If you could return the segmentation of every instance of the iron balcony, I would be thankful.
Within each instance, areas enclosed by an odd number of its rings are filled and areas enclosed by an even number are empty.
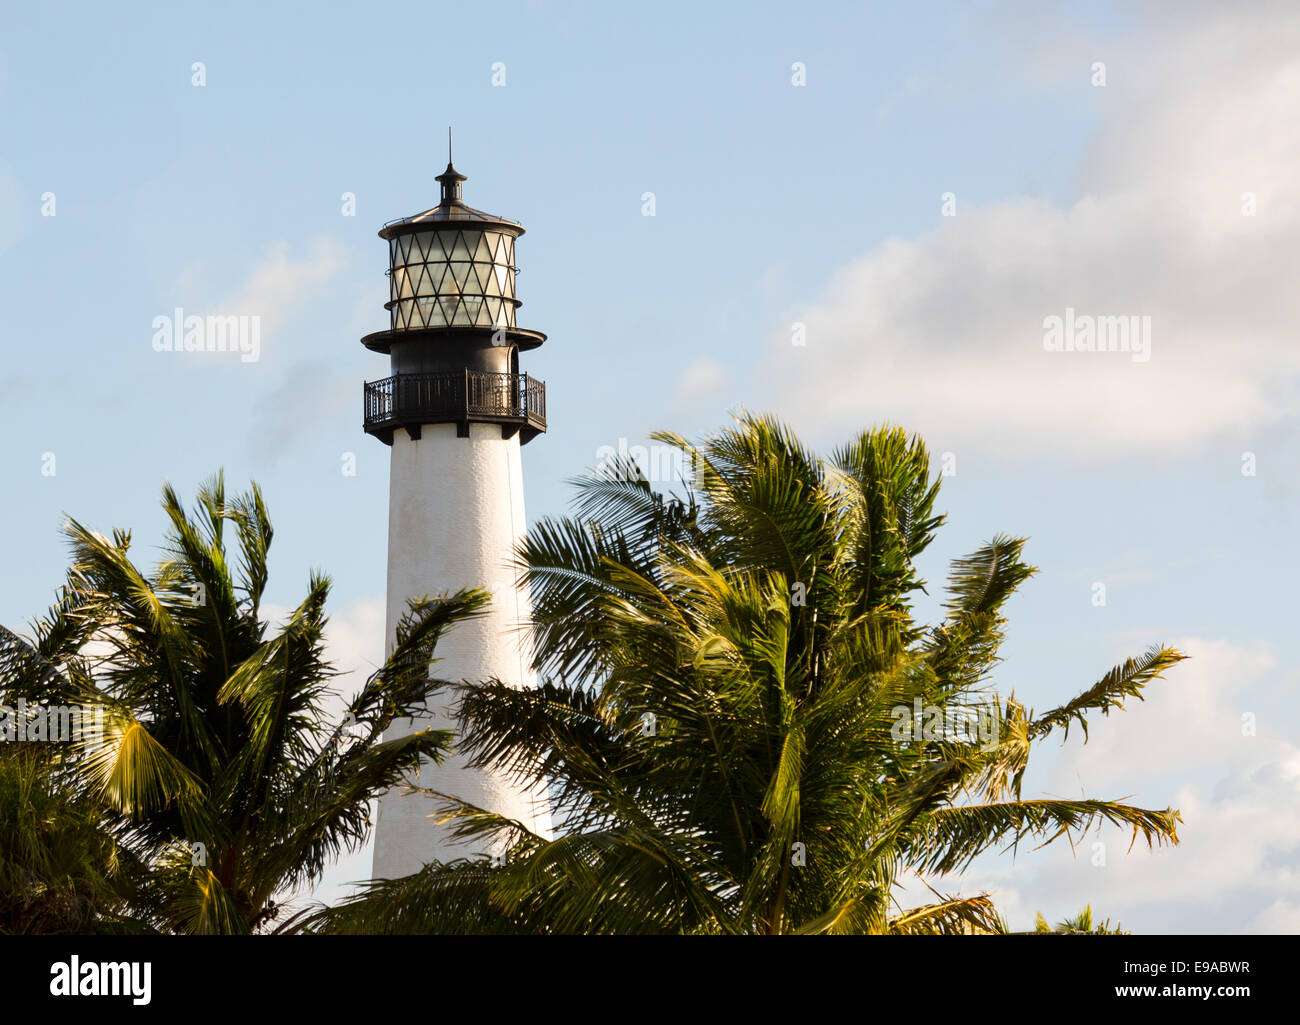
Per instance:
[[[421,425],[455,422],[460,436],[468,437],[470,423],[500,423],[504,438],[520,431],[522,445],[546,429],[546,384],[525,374],[485,372],[466,369],[452,372],[400,374],[364,384],[364,430],[390,445],[395,429],[406,429],[412,438],[419,438]]]

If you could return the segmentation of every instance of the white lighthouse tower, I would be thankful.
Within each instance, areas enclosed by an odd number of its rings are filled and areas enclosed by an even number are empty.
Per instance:
[[[408,599],[478,586],[493,592],[491,612],[456,627],[438,643],[438,677],[475,682],[496,678],[518,687],[533,686],[529,593],[510,561],[525,529],[520,447],[545,430],[545,385],[519,372],[519,353],[541,345],[546,335],[516,326],[515,245],[523,226],[464,205],[461,193],[464,179],[448,159],[437,207],[385,225],[378,234],[389,243],[390,328],[361,339],[366,348],[391,356],[391,377],[365,385],[365,430],[391,446],[387,586],[387,643],[390,650]],[[414,872],[424,864],[484,853],[451,841],[447,830],[428,817],[436,809],[427,796],[392,791],[379,800],[373,868],[375,878],[391,878]],[[455,753],[440,765],[422,765],[418,783],[519,820],[537,833],[550,836],[550,817],[544,794],[527,792],[487,770],[472,769]],[[446,701],[430,709],[435,720],[394,724],[388,738],[420,727],[453,728]]]

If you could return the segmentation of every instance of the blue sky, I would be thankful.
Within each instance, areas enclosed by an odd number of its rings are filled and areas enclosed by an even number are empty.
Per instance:
[[[382,648],[388,449],[361,433],[361,383],[388,371],[357,339],[386,324],[382,223],[435,204],[450,123],[469,204],[522,221],[519,323],[551,336],[523,367],[548,383],[549,432],[524,450],[530,518],[565,511],[567,478],[595,461],[597,449],[665,427],[698,435],[742,405],[781,414],[824,450],[884,419],[918,431],[957,462],[940,501],[951,517],[925,564],[937,584],[948,562],[998,532],[1027,535],[1040,573],[1013,605],[1001,685],[1041,709],[1061,702],[1152,642],[1176,643],[1194,654],[1140,706],[1044,757],[1030,788],[1184,808],[1183,847],[1125,859],[1117,837],[1104,870],[1058,850],[983,861],[953,889],[991,888],[1016,923],[1087,903],[1138,930],[1300,931],[1300,750],[1289,570],[1295,566],[1296,257],[1300,27],[1285,5],[1262,2],[1220,11],[1213,4],[827,4],[661,5],[639,10],[576,4],[313,6],[309,15],[268,4],[7,7],[0,17],[0,299],[6,363],[0,382],[5,537],[0,622],[16,627],[48,604],[66,561],[58,528],[66,512],[96,527],[131,526],[146,561],[162,527],[156,497],[165,478],[186,492],[220,466],[232,485],[261,482],[277,528],[270,598],[294,605],[313,566],[333,574],[337,655],[357,671]],[[154,352],[152,321],[180,306],[190,313],[239,312],[263,318],[261,359]],[[1153,318],[1151,361],[1116,353],[1045,353],[1042,319],[1064,311]],[[339,867],[329,885],[365,874],[364,854]],[[1256,715],[1257,736],[1241,736],[1240,714]]]

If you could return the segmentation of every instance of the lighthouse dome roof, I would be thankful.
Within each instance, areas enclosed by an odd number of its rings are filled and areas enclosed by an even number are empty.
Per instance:
[[[442,200],[437,206],[406,217],[387,222],[378,233],[382,238],[389,239],[415,231],[437,230],[441,227],[463,228],[468,227],[488,228],[509,233],[517,237],[525,233],[522,225],[515,221],[467,206],[461,198],[461,183],[468,179],[449,162],[446,170],[434,180],[441,182]]]

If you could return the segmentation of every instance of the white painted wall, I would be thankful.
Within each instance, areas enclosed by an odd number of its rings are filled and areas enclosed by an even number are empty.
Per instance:
[[[522,627],[531,621],[531,603],[508,560],[526,528],[519,436],[503,439],[499,425],[471,423],[469,438],[457,438],[454,424],[425,425],[420,441],[412,441],[403,429],[395,432],[391,453],[387,612],[388,650],[409,597],[456,591],[463,587],[484,587],[495,595],[490,614],[456,627],[438,644],[433,674],[443,679],[478,681],[494,677],[516,686],[536,686],[530,668],[531,638]],[[444,830],[427,817],[435,809],[431,798],[392,791],[380,799],[375,838],[374,876],[387,879],[415,871],[430,859],[449,860],[482,852],[463,845],[451,845]],[[550,816],[544,794],[523,793],[507,781],[481,770],[470,770],[455,753],[440,765],[423,765],[418,782],[517,819],[543,835],[550,836]],[[436,707],[434,728],[452,728],[445,707]],[[385,738],[406,734],[414,727],[410,719],[392,726]]]

